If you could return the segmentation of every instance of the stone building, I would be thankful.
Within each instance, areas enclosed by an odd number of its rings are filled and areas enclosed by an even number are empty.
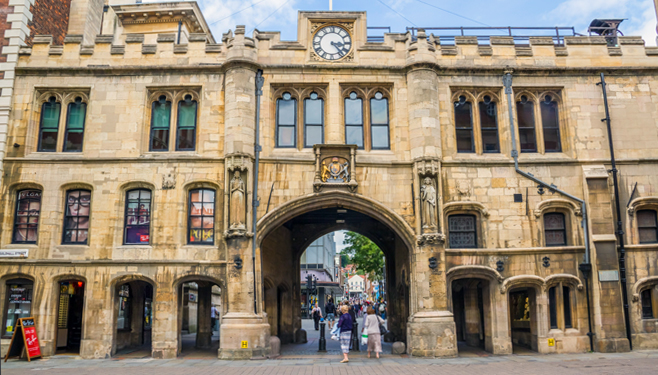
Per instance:
[[[72,0],[68,30],[61,46],[54,36],[35,35],[31,45],[18,49],[2,181],[0,250],[28,255],[0,260],[3,345],[17,316],[34,315],[44,355],[51,355],[59,349],[78,352],[87,359],[113,356],[121,346],[147,345],[155,358],[174,358],[181,350],[183,283],[198,284],[198,347],[210,341],[209,311],[213,285],[221,289],[222,320],[218,358],[267,357],[274,336],[287,343],[301,338],[299,256],[318,237],[336,230],[352,230],[370,237],[386,254],[386,294],[389,330],[414,356],[456,356],[459,341],[498,354],[509,354],[517,344],[542,353],[598,351],[611,352],[658,347],[657,186],[658,50],[636,37],[535,37],[520,41],[510,37],[456,37],[447,41],[421,30],[369,40],[365,12],[299,12],[297,41],[282,41],[278,32],[255,31],[249,36],[242,25],[214,40],[195,2],[121,5],[95,0]],[[605,73],[620,190],[626,266],[625,278],[619,270],[610,159],[599,73]],[[628,316],[624,316],[623,292],[628,293]],[[275,287],[276,303],[263,303]],[[252,204],[255,181],[260,204]]]

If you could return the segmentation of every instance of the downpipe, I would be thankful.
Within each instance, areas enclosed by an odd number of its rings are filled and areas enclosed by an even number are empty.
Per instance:
[[[252,242],[252,257],[253,277],[254,313],[258,315],[257,302],[257,291],[256,268],[255,256],[256,254],[257,228],[257,210],[259,206],[258,191],[259,157],[260,153],[262,149],[259,143],[259,135],[260,131],[259,127],[260,123],[260,101],[262,94],[262,90],[264,79],[262,75],[263,71],[259,69],[256,74],[255,82],[256,90],[256,114],[254,151],[255,157],[253,175],[252,213],[252,229],[253,233]]]
[[[539,187],[546,188],[551,192],[556,192],[580,204],[582,215],[581,227],[583,228],[584,235],[585,253],[583,263],[579,264],[579,269],[584,274],[585,282],[588,316],[588,331],[587,335],[589,338],[591,351],[594,351],[592,326],[591,317],[591,307],[590,302],[588,277],[591,271],[590,252],[590,243],[587,216],[587,208],[584,200],[576,197],[560,189],[553,184],[549,184],[541,180],[530,173],[524,171],[519,168],[515,129],[514,122],[512,94],[512,82],[513,78],[511,72],[504,72],[503,79],[503,83],[507,99],[512,147],[511,155],[514,161],[515,172],[538,184]]]

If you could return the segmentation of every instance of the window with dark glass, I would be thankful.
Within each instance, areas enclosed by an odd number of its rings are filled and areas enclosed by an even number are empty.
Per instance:
[[[15,243],[36,244],[38,236],[38,227],[40,215],[40,211],[42,192],[38,190],[23,190],[18,192],[16,207],[16,212],[13,231],[12,242]]]
[[[646,289],[641,292],[642,315],[642,319],[653,319],[654,317],[652,302],[652,296],[651,289]]]
[[[296,136],[297,102],[290,93],[286,92],[277,101],[276,124],[276,131],[277,147],[284,148],[294,148],[296,145]]]
[[[68,106],[67,118],[65,131],[64,152],[82,152],[83,148],[83,144],[85,121],[87,104],[83,102],[81,97],[77,97],[74,102],[70,103]]]
[[[370,107],[371,137],[372,149],[390,149],[389,130],[389,114],[388,101],[381,92],[377,92],[374,97],[370,99]]]
[[[565,328],[572,328],[571,305],[571,303],[570,288],[566,286],[563,286],[563,300],[564,316]]]
[[[351,92],[348,98],[345,98],[344,106],[345,114],[345,122],[346,144],[356,144],[360,150],[364,147],[363,110],[363,101],[355,92]]]
[[[453,215],[448,218],[449,224],[449,242],[450,248],[477,248],[476,223],[476,217],[473,215]]]
[[[544,215],[544,226],[545,238],[546,246],[562,246],[567,245],[567,238],[566,231],[565,218],[564,214],[560,213],[549,213]]]
[[[87,244],[88,240],[89,221],[90,211],[91,192],[87,190],[71,190],[67,192],[65,213],[63,239],[63,244]]]
[[[150,244],[150,220],[151,198],[151,191],[143,189],[132,190],[127,192],[125,215],[125,219],[124,244]]]
[[[550,329],[558,329],[558,325],[557,310],[558,312],[557,306],[556,287],[551,287],[548,294],[549,300],[549,309]]]
[[[197,101],[192,100],[192,96],[188,94],[178,105],[178,119],[176,139],[176,151],[194,151],[196,142],[197,109]]]
[[[151,126],[149,150],[152,151],[168,151],[169,149],[170,126],[171,108],[171,102],[167,100],[166,96],[162,95],[158,100],[152,103],[152,109]]]
[[[127,283],[119,287],[118,296],[119,310],[117,318],[117,330],[127,330],[131,329],[131,308],[132,300],[130,287]]]
[[[637,212],[637,218],[639,237],[639,243],[658,243],[658,227],[656,217],[656,211],[652,210],[641,210]]]
[[[518,121],[519,137],[521,152],[537,152],[536,134],[535,125],[534,103],[529,100],[527,96],[523,95],[520,101],[516,103],[517,105],[517,117]]]
[[[479,110],[482,139],[483,151],[485,153],[500,153],[498,130],[497,123],[497,108],[496,103],[492,101],[490,96],[486,95],[479,103]]]
[[[189,212],[189,217],[188,221],[189,229],[189,238],[188,243],[193,244],[214,244],[214,227],[215,191],[210,189],[195,189],[190,191]]]
[[[319,98],[318,93],[312,92],[308,98],[304,100],[304,147],[308,148],[312,147],[316,144],[320,144],[324,143],[323,122],[324,124],[324,106],[323,99]]]
[[[540,104],[544,140],[545,152],[561,152],[561,145],[558,114],[558,106],[557,102],[553,101],[551,95],[546,95],[544,99]]]
[[[6,303],[4,313],[4,317],[2,337],[8,338],[13,335],[18,319],[23,318],[31,317],[32,309],[33,285],[32,281],[25,279],[14,279],[6,281]]]
[[[457,147],[457,151],[461,153],[470,153],[475,152],[475,149],[473,135],[473,129],[472,108],[471,103],[467,101],[465,96],[460,96],[458,101],[454,103],[456,133]]]
[[[42,108],[40,122],[38,145],[37,151],[41,152],[55,152],[57,147],[57,142],[60,116],[61,104],[57,102],[55,97],[53,95],[47,102],[43,103]]]

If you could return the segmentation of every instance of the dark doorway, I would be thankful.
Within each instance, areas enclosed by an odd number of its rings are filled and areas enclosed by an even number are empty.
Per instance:
[[[493,336],[492,323],[492,311],[490,283],[488,280],[475,278],[466,278],[452,281],[450,286],[451,294],[452,311],[455,321],[459,355],[462,356],[480,356],[494,352],[492,334]]]
[[[115,291],[116,305],[115,309],[116,325],[115,345],[114,350],[115,354],[121,357],[138,358],[151,357],[152,328],[153,320],[153,298],[154,292],[153,287],[149,282],[138,280],[118,284]]]
[[[537,344],[536,305],[535,291],[531,288],[518,288],[509,292],[510,328],[514,354],[521,354],[529,350],[533,351],[537,351]]]
[[[85,285],[84,281],[74,280],[59,282],[58,314],[57,317],[57,331],[56,346],[58,352],[73,353],[79,353],[81,344]]]
[[[222,307],[221,290],[217,284],[203,280],[196,280],[181,283],[178,288],[179,298],[179,356],[187,358],[217,358],[219,346],[219,334],[222,315]]]

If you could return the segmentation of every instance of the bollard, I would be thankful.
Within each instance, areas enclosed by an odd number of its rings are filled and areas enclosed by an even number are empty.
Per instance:
[[[351,345],[350,350],[356,351],[360,351],[360,336],[361,336],[358,330],[358,323],[355,321],[353,324],[352,337],[352,341]]]
[[[322,320],[321,318],[320,325],[320,332],[319,347],[318,352],[326,352],[326,346],[325,329],[326,323],[323,318]]]

